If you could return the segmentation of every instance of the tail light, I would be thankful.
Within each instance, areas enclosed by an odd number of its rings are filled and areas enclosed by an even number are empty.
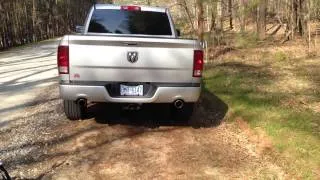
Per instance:
[[[141,7],[137,6],[121,6],[121,10],[134,11],[141,11]]]
[[[193,77],[202,77],[203,68],[204,60],[203,61],[204,55],[202,50],[197,50],[195,51],[194,52],[194,60],[193,73]]]
[[[67,46],[59,46],[58,49],[57,61],[59,74],[69,74],[69,47]]]

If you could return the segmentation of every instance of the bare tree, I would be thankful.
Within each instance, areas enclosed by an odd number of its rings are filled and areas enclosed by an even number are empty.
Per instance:
[[[232,0],[228,0],[228,6],[229,20],[230,29],[233,29],[233,12],[232,14],[233,5]]]
[[[260,39],[265,39],[266,35],[266,21],[267,5],[267,0],[260,0],[259,3],[259,5],[257,7],[257,32]]]
[[[81,0],[77,1],[65,0],[24,0],[25,1],[17,0],[4,1],[0,0],[0,49],[23,44],[60,36],[73,30],[75,25],[83,23],[88,12],[89,8],[92,4],[93,0]],[[104,0],[104,2],[112,2],[109,0]]]
[[[182,30],[191,34],[190,36],[196,36],[203,41],[205,31],[204,26],[206,21],[207,28],[206,29],[210,34],[209,38],[212,42],[216,40],[219,43],[224,34],[224,22],[228,19],[230,30],[239,25],[242,32],[246,32],[246,24],[255,20],[258,34],[260,39],[266,38],[266,17],[268,17],[268,22],[274,22],[277,28],[270,33],[270,35],[276,34],[280,28],[286,27],[284,42],[289,39],[293,39],[297,35],[304,36],[310,43],[312,36],[312,29],[309,23],[312,20],[320,20],[320,0],[175,0],[175,6],[181,8],[177,8],[180,24],[184,24]],[[11,1],[0,0],[0,49],[23,44],[42,40],[65,34],[70,32],[74,29],[76,25],[83,23],[90,7],[95,0],[30,0],[9,0]],[[167,5],[168,2],[164,0],[137,0],[136,3],[146,4],[163,5]],[[96,0],[99,3],[113,3],[113,0]],[[206,7],[206,13],[204,13],[204,7]],[[115,1],[119,4],[121,0]],[[238,21],[233,21],[236,17]]]
[[[246,1],[244,0],[240,0],[239,16],[240,20],[240,26],[241,32],[244,32],[246,29],[246,11],[245,13],[246,5]]]
[[[198,39],[202,41],[204,40],[204,13],[203,4],[202,0],[196,0],[197,17],[198,17],[197,21],[198,27]]]

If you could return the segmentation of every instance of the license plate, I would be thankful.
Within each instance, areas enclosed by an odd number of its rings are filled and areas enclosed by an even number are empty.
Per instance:
[[[143,85],[133,86],[120,85],[120,95],[123,96],[143,96]]]

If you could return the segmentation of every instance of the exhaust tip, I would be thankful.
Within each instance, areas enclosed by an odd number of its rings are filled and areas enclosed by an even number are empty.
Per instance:
[[[87,100],[83,98],[81,98],[77,100],[78,101],[76,102],[82,106],[86,106],[87,104]]]
[[[178,101],[177,99],[174,103],[175,108],[178,109],[182,109],[184,106],[184,101],[179,99]]]

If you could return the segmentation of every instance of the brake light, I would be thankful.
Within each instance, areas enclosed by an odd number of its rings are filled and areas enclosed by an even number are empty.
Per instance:
[[[204,55],[202,50],[195,50],[194,53],[194,60],[193,73],[193,77],[202,77],[202,74],[204,62],[203,57],[204,59]]]
[[[121,6],[121,10],[134,11],[141,11],[141,7],[137,6]]]
[[[69,47],[67,46],[59,46],[58,48],[57,61],[59,74],[69,74]]]

